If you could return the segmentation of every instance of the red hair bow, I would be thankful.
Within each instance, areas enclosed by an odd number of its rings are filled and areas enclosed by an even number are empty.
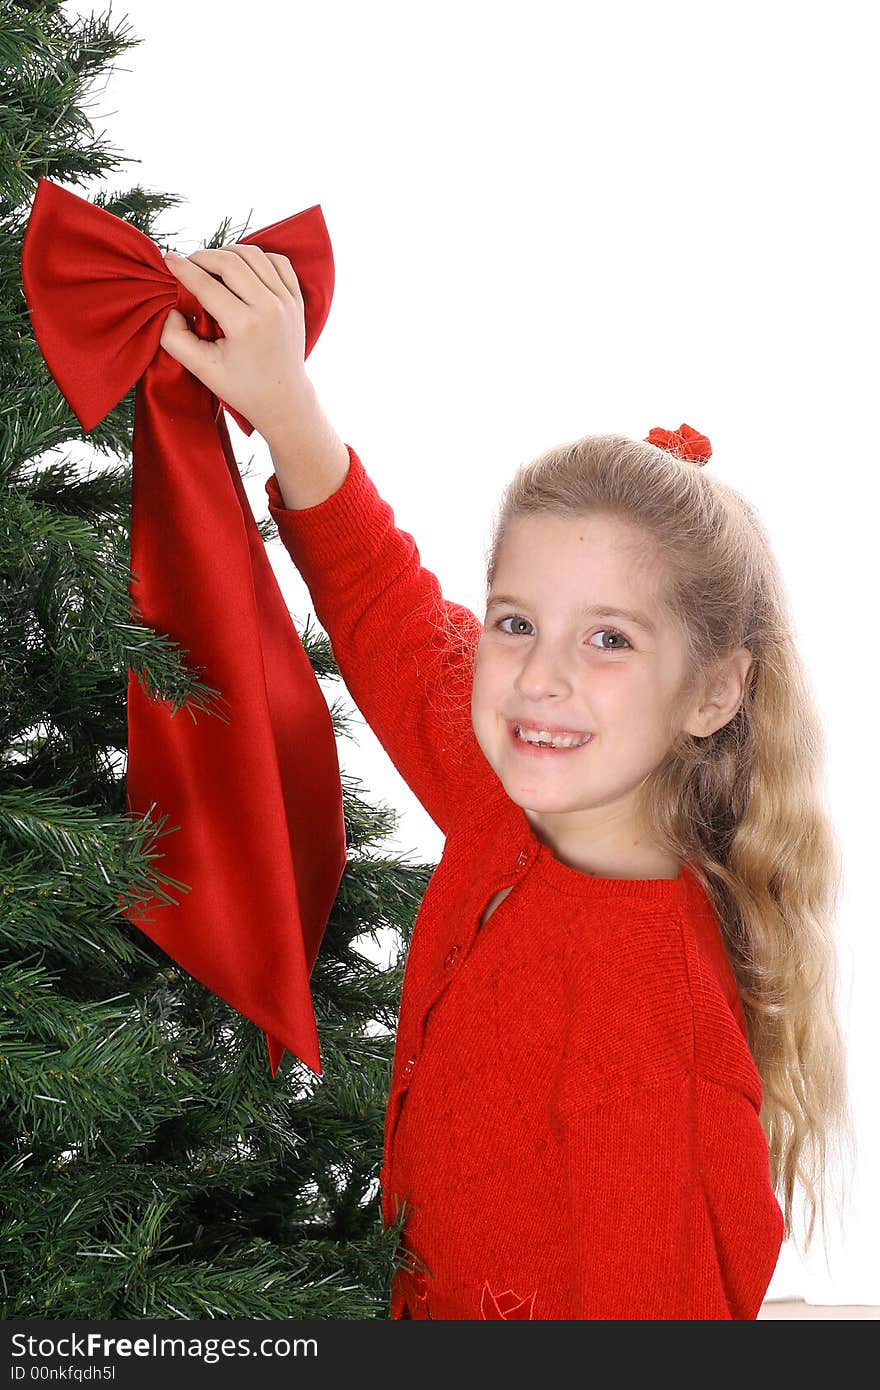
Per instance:
[[[143,623],[172,638],[231,712],[197,714],[148,696],[129,668],[127,690],[128,756],[125,805],[130,814],[147,817],[155,806],[170,823],[160,867],[187,895],[178,904],[165,893],[130,904],[120,895],[120,910],[184,969],[265,1032],[273,1078],[287,1048],[320,1075],[320,1053],[309,979],[345,867],[346,851],[339,763],[330,712],[279,588],[241,481],[222,410],[226,408],[248,436],[253,425],[221,401],[159,345],[168,309],[177,307],[205,340],[223,336],[218,324],[166,267],[157,245],[131,224],[41,177],[22,243],[22,280],[35,338],[51,373],[85,432],[93,429],[135,384],[131,526],[131,601]],[[332,251],[321,208],[317,204],[241,240],[289,256],[303,290],[307,357],[326,322],[335,281]]]
[[[711,456],[712,452],[709,438],[683,423],[676,432],[657,427],[652,428],[645,440],[677,456],[696,463],[700,466],[706,463]]]

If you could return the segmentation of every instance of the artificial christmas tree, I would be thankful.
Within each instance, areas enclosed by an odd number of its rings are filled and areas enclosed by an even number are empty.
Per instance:
[[[403,954],[431,869],[381,851],[395,816],[366,803],[353,779],[342,777],[347,864],[310,980],[321,1047],[321,1078],[288,1052],[272,1080],[262,1031],[185,972],[119,912],[120,894],[161,890],[163,841],[174,827],[125,814],[126,672],[180,712],[216,719],[211,688],[198,679],[179,644],[131,618],[129,538],[134,388],[86,435],[46,368],[30,327],[20,276],[21,240],[40,177],[79,187],[125,162],[100,145],[81,109],[88,85],[136,39],[99,17],[67,19],[58,5],[0,2],[3,90],[0,100],[0,297],[0,515],[0,1201],[0,1312],[4,1318],[384,1318],[404,1213],[384,1232],[376,1188]],[[84,196],[155,240],[157,219],[176,199],[135,189]],[[317,678],[338,677],[329,642],[305,624],[299,634]],[[358,938],[385,928],[398,949],[389,969],[379,968],[357,949]],[[347,733],[344,711],[333,704],[333,730]],[[231,239],[226,223],[205,246]],[[266,541],[275,529],[268,518],[258,528]]]

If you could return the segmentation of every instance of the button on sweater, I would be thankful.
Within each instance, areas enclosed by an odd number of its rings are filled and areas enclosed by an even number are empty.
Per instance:
[[[511,800],[476,741],[469,712],[474,665],[482,624],[470,610],[447,599],[349,444],[350,469],[337,491],[314,507],[286,509],[275,474],[264,484],[280,537],[307,586],[349,693],[399,772],[444,835],[444,849],[418,911],[406,962],[384,1136],[382,1207],[386,1227],[406,1199],[405,1241],[417,1270],[394,1278],[389,1314],[393,1318],[474,1319],[755,1319],[776,1264],[784,1233],[783,1215],[771,1183],[768,1146],[760,1121],[762,1090],[717,916],[692,864],[685,862],[675,880],[592,877],[563,863],[534,834],[522,808]]]

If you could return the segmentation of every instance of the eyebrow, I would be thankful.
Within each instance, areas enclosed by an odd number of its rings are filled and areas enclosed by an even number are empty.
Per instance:
[[[612,617],[625,619],[636,624],[652,634],[656,633],[655,625],[648,615],[638,611],[623,608],[609,604],[592,604],[575,609],[574,616],[581,617]],[[529,607],[525,601],[506,594],[494,594],[487,600],[486,611],[495,606]]]

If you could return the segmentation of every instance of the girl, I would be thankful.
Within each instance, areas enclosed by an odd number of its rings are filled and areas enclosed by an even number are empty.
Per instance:
[[[834,1007],[836,959],[827,931],[839,873],[836,844],[818,792],[822,734],[794,643],[782,585],[763,525],[744,499],[700,468],[708,442],[685,425],[677,436],[586,436],[520,468],[503,496],[489,555],[485,621],[446,599],[354,452],[331,428],[304,370],[304,305],[288,258],[236,243],[167,262],[226,334],[213,344],[197,339],[176,309],[168,314],[161,346],[265,435],[276,470],[265,486],[279,534],[308,586],[348,690],[400,772],[447,838],[414,926],[402,991],[381,1177],[385,1225],[405,1201],[411,1268],[395,1275],[390,1317],[449,1319],[755,1319],[790,1225],[794,1184],[800,1178],[815,1211],[828,1137],[848,1124],[843,1047]]]

